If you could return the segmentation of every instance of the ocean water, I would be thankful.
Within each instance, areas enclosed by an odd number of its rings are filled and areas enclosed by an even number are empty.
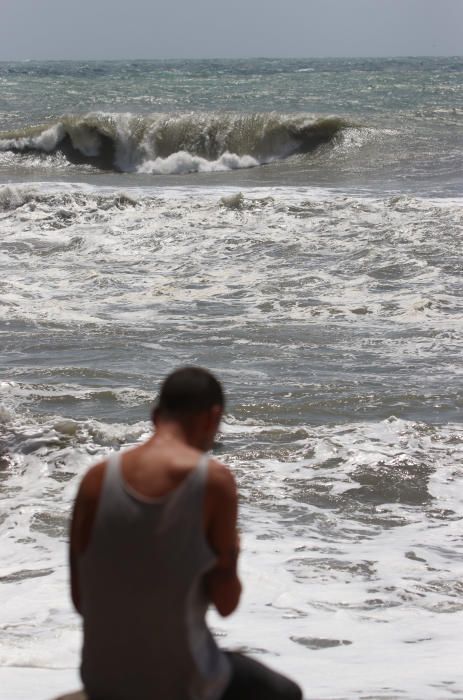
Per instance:
[[[71,608],[68,591],[67,532],[71,504],[84,469],[111,450],[129,446],[149,435],[148,411],[160,381],[172,368],[189,362],[211,368],[223,381],[230,400],[215,452],[234,470],[241,494],[243,600],[237,614],[224,620],[212,612],[210,621],[222,645],[245,650],[300,681],[306,698],[438,700],[463,698],[461,651],[463,612],[462,256],[463,138],[462,59],[414,59],[67,62],[0,63],[0,527],[3,547],[0,568],[0,700],[42,699],[77,687],[81,623]]]

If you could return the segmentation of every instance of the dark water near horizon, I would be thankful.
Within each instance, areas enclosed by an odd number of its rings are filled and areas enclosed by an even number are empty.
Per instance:
[[[463,617],[462,558],[462,254],[463,59],[409,59],[69,62],[0,63],[0,525],[4,545],[0,576],[0,686],[6,689],[5,700],[25,697],[33,687],[44,698],[78,684],[79,623],[67,599],[66,537],[70,505],[84,469],[111,449],[129,445],[149,434],[148,411],[162,376],[184,362],[208,366],[221,377],[230,398],[216,453],[232,466],[240,487],[245,594],[240,611],[229,620],[210,619],[223,645],[239,646],[298,678],[308,699],[403,698],[410,700],[463,698],[460,652]]]

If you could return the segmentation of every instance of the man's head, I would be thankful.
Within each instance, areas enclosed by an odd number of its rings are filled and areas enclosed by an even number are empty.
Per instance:
[[[164,381],[161,386],[159,397],[153,410],[153,422],[158,427],[161,423],[172,422],[179,424],[183,429],[191,444],[202,449],[210,449],[217,431],[224,408],[225,401],[222,387],[216,378],[208,371],[199,367],[183,367],[171,373]]]

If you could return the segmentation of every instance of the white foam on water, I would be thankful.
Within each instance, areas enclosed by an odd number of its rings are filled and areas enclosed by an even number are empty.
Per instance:
[[[25,700],[32,697],[36,700],[51,700],[66,693],[79,689],[81,684],[78,674],[75,669],[61,670],[52,670],[23,667],[18,668],[10,667],[1,667],[0,672],[0,686],[3,690],[5,700]]]
[[[195,156],[185,151],[180,151],[165,158],[157,158],[153,160],[144,161],[137,169],[137,173],[164,174],[179,174],[197,172],[215,172],[254,167],[260,164],[258,160],[248,155],[241,156],[227,152],[223,154],[216,160],[208,160],[199,156]]]
[[[38,133],[30,134],[32,135],[16,138],[8,138],[0,139],[0,151],[15,148],[19,150],[30,148],[49,153],[53,151],[64,135],[64,129],[62,124],[58,123],[51,126]]]
[[[239,288],[248,296],[247,319],[288,318],[300,323],[336,316],[341,323],[369,324],[373,318],[405,324],[425,318],[428,327],[440,328],[441,312],[457,302],[449,285],[453,276],[441,277],[438,265],[430,265],[420,251],[429,247],[429,226],[450,259],[456,252],[454,232],[461,227],[461,203],[400,198],[382,200],[269,188],[247,192],[237,206],[224,205],[224,191],[192,189],[119,191],[69,187],[56,190],[51,186],[0,187],[0,217],[12,254],[3,252],[3,263],[9,267],[9,285],[4,285],[0,315],[11,320],[19,317],[104,323],[110,307],[113,320],[129,316],[138,323],[143,312],[143,298],[147,293],[155,304],[171,301],[219,298],[228,306],[227,295]],[[122,295],[117,270],[122,259],[129,265],[143,265],[145,274],[140,278],[136,266]],[[15,248],[28,247],[31,263],[25,268],[16,262]],[[193,262],[200,271],[202,283],[192,290],[187,271]],[[296,255],[294,264],[281,266],[276,259]],[[389,288],[382,283],[391,272],[397,279]],[[82,295],[93,301],[84,308],[79,300]],[[314,264],[315,256],[323,257],[326,261],[321,267]],[[303,291],[310,284],[312,302]],[[100,272],[103,264],[108,271],[113,264],[116,272]],[[98,283],[105,286],[104,294],[98,294]],[[206,254],[208,261],[207,271],[201,263]],[[176,155],[167,167],[177,167]],[[156,258],[152,257],[153,240],[156,247]],[[459,318],[454,316],[455,327],[460,327]],[[188,225],[184,227],[184,215],[187,211]],[[278,257],[266,252],[278,250]]]
[[[223,646],[240,646],[300,681],[308,697],[353,700],[357,697],[431,699],[462,695],[463,679],[459,654],[463,605],[460,525],[463,506],[461,425],[392,417],[395,412],[427,402],[435,412],[458,408],[458,395],[449,396],[449,386],[461,376],[461,283],[458,264],[462,201],[409,198],[369,198],[320,190],[273,188],[239,189],[117,189],[49,184],[0,188],[0,224],[2,231],[0,312],[5,353],[30,353],[27,368],[12,361],[0,383],[0,525],[2,532],[0,651],[0,678],[8,700],[25,696],[32,687],[41,698],[75,688],[81,627],[69,601],[66,541],[69,515],[79,480],[85,469],[112,449],[135,443],[149,435],[149,422],[125,413],[152,401],[149,379],[136,361],[123,371],[120,356],[95,373],[72,343],[88,337],[88,348],[104,347],[110,359],[115,338],[129,338],[141,328],[155,328],[137,348],[156,354],[171,348],[174,363],[183,359],[182,342],[190,353],[205,345],[230,345],[234,352],[216,368],[239,393],[223,426],[220,457],[233,466],[241,493],[243,601],[237,614],[225,620],[212,613],[211,621]],[[68,354],[48,359],[61,341]],[[91,415],[97,406],[106,406],[101,416]],[[372,416],[380,407],[386,418]]]

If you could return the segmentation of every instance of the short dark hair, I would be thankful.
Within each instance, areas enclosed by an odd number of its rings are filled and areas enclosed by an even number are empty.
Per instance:
[[[209,409],[217,405],[223,408],[225,404],[224,392],[220,383],[211,372],[203,368],[192,366],[186,366],[173,371],[162,383],[159,396],[153,408],[152,416],[159,415],[181,419]]]

